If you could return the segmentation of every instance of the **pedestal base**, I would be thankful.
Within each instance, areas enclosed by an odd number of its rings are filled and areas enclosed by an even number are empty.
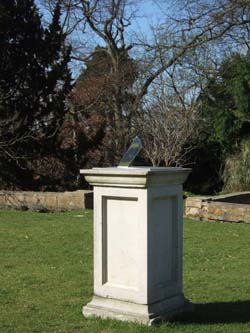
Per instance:
[[[192,311],[192,306],[190,302],[185,299],[183,295],[179,295],[174,297],[166,299],[156,303],[146,305],[129,302],[96,296],[93,297],[92,301],[83,307],[83,316],[88,317],[95,316],[103,318],[108,318],[125,321],[130,321],[148,325],[150,326],[155,323],[161,321],[166,321],[171,319],[175,316],[180,314],[184,312],[188,312]]]

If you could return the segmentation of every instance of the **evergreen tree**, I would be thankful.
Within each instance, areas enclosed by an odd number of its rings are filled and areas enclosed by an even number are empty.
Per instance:
[[[245,55],[235,54],[230,58],[225,60],[216,76],[211,78],[207,86],[203,91],[200,98],[201,100],[201,110],[203,118],[206,121],[207,135],[206,139],[211,142],[215,142],[221,146],[221,149],[224,155],[231,153],[238,149],[240,143],[244,137],[250,135],[250,54]]]
[[[57,157],[59,153],[59,147],[58,134],[67,113],[66,97],[72,88],[71,75],[68,66],[70,59],[70,47],[65,47],[65,37],[60,24],[60,6],[58,1],[56,6],[51,23],[47,28],[42,26],[41,19],[33,0],[0,0],[0,139],[0,176],[5,183],[15,183],[24,188],[33,188],[36,177],[36,170],[39,163],[33,163],[40,160],[45,156],[52,156]]]
[[[235,54],[223,62],[218,72],[211,77],[207,85],[200,95],[201,109],[201,117],[204,122],[204,132],[199,147],[194,153],[196,160],[196,164],[194,167],[193,178],[190,178],[190,187],[192,191],[202,193],[217,192],[221,190],[223,186],[222,174],[225,166],[225,162],[230,155],[235,154],[239,156],[239,153],[242,141],[250,137],[250,53],[245,55],[239,54]]]

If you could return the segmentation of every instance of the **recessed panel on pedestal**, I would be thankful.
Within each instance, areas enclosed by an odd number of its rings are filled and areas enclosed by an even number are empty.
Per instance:
[[[176,197],[171,196],[169,197],[161,197],[153,199],[153,204],[155,213],[155,217],[153,229],[154,245],[153,249],[155,260],[154,264],[155,282],[154,280],[156,286],[159,285],[161,286],[169,284],[176,280],[176,245],[176,227],[177,229],[176,210],[175,206],[176,204]]]
[[[178,222],[177,213],[178,197],[175,195],[170,195],[166,196],[156,196],[152,199],[151,208],[153,213],[153,217],[150,221],[149,230],[150,249],[151,253],[149,262],[150,290],[149,298],[150,302],[154,302],[176,293],[176,283],[178,279]]]
[[[138,199],[135,197],[130,198],[120,197],[103,197],[103,207],[102,218],[103,224],[102,228],[103,258],[102,262],[103,266],[103,284],[107,284],[112,287],[131,289],[137,290],[139,282],[139,262],[140,258],[136,255],[140,252],[137,248],[141,245],[138,242]],[[134,212],[131,216],[130,212]]]

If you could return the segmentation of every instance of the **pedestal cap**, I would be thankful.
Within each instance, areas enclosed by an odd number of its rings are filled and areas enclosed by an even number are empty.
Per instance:
[[[155,186],[164,186],[168,184],[183,184],[192,170],[188,168],[168,167],[111,167],[109,168],[103,168],[83,169],[79,172],[84,175],[87,182],[92,185],[96,186],[117,187],[145,188]]]

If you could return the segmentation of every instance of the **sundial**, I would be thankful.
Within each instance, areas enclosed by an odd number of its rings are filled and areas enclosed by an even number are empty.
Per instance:
[[[131,165],[140,152],[143,147],[140,139],[137,135],[133,140],[130,146],[123,156],[118,166],[119,167],[127,167],[131,166]]]

